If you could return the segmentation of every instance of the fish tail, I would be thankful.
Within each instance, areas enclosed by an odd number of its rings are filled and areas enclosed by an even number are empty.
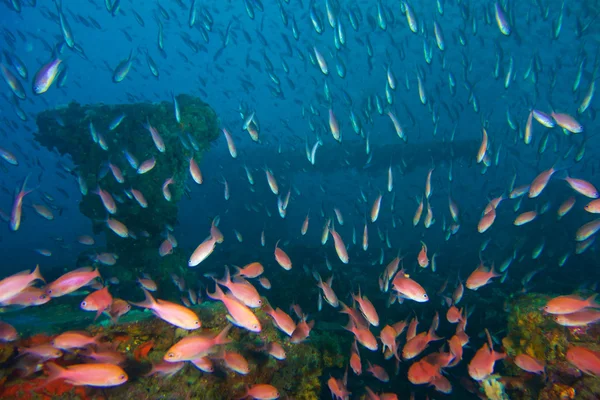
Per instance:
[[[443,339],[442,337],[438,337],[436,334],[435,329],[436,331],[436,325],[434,320],[429,330],[428,335],[429,341],[435,341]]]
[[[137,303],[135,302],[131,302],[131,305],[132,304],[139,307],[152,309],[157,305],[156,301],[152,296],[149,291],[145,290],[147,289],[141,288],[144,292],[145,296],[145,300],[141,302]]]
[[[592,307],[597,308],[595,307],[600,307],[600,304],[595,301],[597,300],[595,300],[598,295],[597,293],[593,295],[586,299],[586,303],[588,304],[588,307]]]
[[[56,380],[63,378],[64,373],[66,369],[59,366],[53,362],[49,362],[45,365],[46,367],[49,375],[47,379],[42,383],[41,387],[45,387],[48,384]]]
[[[215,292],[211,294],[207,288],[207,296],[212,299],[216,300],[220,300],[223,299],[224,295],[223,291],[221,289],[218,285],[215,285]]]
[[[232,326],[233,325],[229,324],[215,337],[214,341],[215,345],[221,345],[226,344],[231,342],[231,339],[227,339],[227,335],[232,327]]]
[[[39,264],[37,264],[35,269],[32,273],[32,277],[33,277],[36,279],[43,280],[41,281],[46,282],[44,278],[42,276],[39,269]]]

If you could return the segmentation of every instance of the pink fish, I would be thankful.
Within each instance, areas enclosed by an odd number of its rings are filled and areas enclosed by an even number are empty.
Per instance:
[[[185,367],[185,362],[166,362],[152,363],[152,370],[145,375],[147,377],[155,375],[159,375],[164,377],[169,378],[173,376],[178,372]]]
[[[23,271],[21,272],[0,280],[0,304],[16,295],[31,285],[37,280],[41,280],[45,282],[43,277],[40,275],[39,265],[37,265],[34,271],[30,273],[29,270]]]
[[[362,314],[371,325],[375,326],[379,326],[379,317],[375,308],[369,299],[365,296],[361,296],[360,286],[359,288],[358,295],[352,294],[352,298],[358,303]]]
[[[69,366],[65,368],[59,366],[51,362],[46,364],[49,374],[46,384],[56,380],[64,379],[74,386],[81,386],[108,387],[117,386],[127,382],[128,377],[125,371],[118,366],[110,364],[78,364]]]
[[[131,188],[130,191],[136,201],[142,208],[146,208],[148,207],[148,203],[144,196],[142,192],[136,189]]]
[[[194,267],[198,265],[206,259],[214,250],[216,246],[217,240],[212,235],[207,238],[195,249],[190,258],[188,262],[188,267]]]
[[[482,262],[471,274],[467,279],[466,286],[468,289],[475,290],[489,283],[492,278],[501,276],[494,271],[494,267],[493,264],[489,271],[485,267]]]
[[[138,168],[137,171],[138,174],[144,174],[150,171],[155,167],[156,163],[156,161],[154,157],[151,158],[146,160],[141,163]]]
[[[129,231],[125,224],[113,218],[109,217],[106,221],[107,225],[111,231],[112,231],[120,237],[125,238],[129,237]]]
[[[93,280],[100,277],[100,273],[98,270],[91,267],[84,267],[68,272],[46,286],[46,293],[51,297],[60,297],[80,289],[81,287],[89,285]]]
[[[273,309],[269,304],[265,304],[264,309],[265,313],[273,318],[273,321],[277,328],[291,337],[296,327],[296,325],[294,321],[289,315],[279,308]]]
[[[99,187],[98,187],[96,191],[94,193],[99,195],[103,205],[107,212],[113,215],[117,212],[117,207],[115,202],[113,198],[109,192],[104,190]]]
[[[112,295],[108,292],[108,287],[104,287],[104,288],[91,293],[82,301],[81,306],[82,309],[88,311],[97,311],[96,316],[94,320],[97,319],[100,314],[110,308],[113,300]]]
[[[18,334],[15,328],[11,325],[5,322],[1,321],[0,322],[0,342],[9,342],[14,341],[18,339]]]
[[[26,189],[27,179],[28,181],[29,176],[27,176],[24,181],[20,190],[15,196],[13,203],[10,219],[10,229],[13,231],[17,231],[19,228],[21,223],[22,209],[23,200],[25,196],[33,191],[33,189],[29,190]]]
[[[62,333],[54,338],[51,342],[52,346],[58,349],[65,350],[69,350],[77,348],[83,348],[89,345],[97,344],[100,337],[100,335],[92,337],[86,332],[71,331],[67,331]]]
[[[597,189],[595,188],[593,184],[582,179],[572,178],[568,176],[564,178],[568,185],[573,189],[579,193],[589,198],[596,199],[600,196]]]
[[[339,301],[337,296],[332,288],[333,275],[328,279],[324,283],[319,274],[318,278],[319,278],[317,285],[323,292],[323,295],[326,301],[333,307],[339,307]]]
[[[173,246],[171,242],[167,239],[166,240],[165,238],[159,247],[159,255],[162,257],[169,255],[173,253]]]
[[[544,374],[545,370],[545,365],[540,361],[526,354],[520,354],[515,357],[514,361],[517,366],[525,371],[537,374]]]
[[[574,346],[569,348],[567,352],[566,357],[569,362],[574,365],[583,372],[587,374],[593,375],[597,377],[600,376],[600,352],[594,351],[584,347]]]
[[[278,399],[280,395],[278,391],[274,386],[267,384],[256,384],[247,389],[246,393],[244,397],[250,397],[257,400],[273,400]]]
[[[243,303],[247,306],[252,308],[256,308],[262,306],[262,301],[259,294],[256,289],[252,284],[240,277],[232,281],[228,268],[226,266],[225,276],[223,280],[214,280],[219,284],[226,287],[235,298]]]
[[[203,183],[203,179],[200,168],[199,167],[193,157],[192,156],[189,160],[189,168],[190,174],[195,182],[198,184],[202,184]]]
[[[147,119],[146,123],[142,126],[150,132],[153,141],[155,145],[159,152],[164,153],[166,149],[165,146],[164,142],[162,138],[156,128],[151,125],[148,119]]]
[[[471,377],[477,381],[481,381],[484,380],[493,374],[495,361],[506,358],[506,354],[498,353],[493,350],[491,338],[486,328],[486,333],[489,341],[483,345],[476,353],[468,365],[468,372]]]
[[[32,306],[38,306],[46,303],[50,301],[50,297],[46,293],[44,289],[35,287],[27,287],[17,294],[4,302],[2,303],[5,305],[11,305],[27,307]]]
[[[348,254],[344,243],[340,235],[335,230],[330,228],[329,230],[334,240],[335,249],[337,254],[339,258],[344,264],[348,264],[349,260]]]
[[[218,335],[213,335],[204,334],[196,335],[190,335],[183,338],[169,348],[163,358],[165,361],[169,362],[188,361],[198,359],[214,352],[216,346],[224,345],[232,341],[226,337],[232,325],[227,325]]]
[[[144,301],[139,303],[130,303],[136,306],[151,309],[156,316],[173,325],[186,330],[193,330],[201,327],[201,322],[196,314],[191,310],[183,306],[165,300],[155,299],[152,296],[148,291],[142,288],[146,297]]]
[[[223,302],[228,311],[229,315],[227,316],[229,321],[235,325],[246,329],[253,332],[261,332],[261,325],[258,319],[248,307],[231,295],[222,293],[223,292],[217,284],[215,287],[215,292],[211,294],[207,292],[208,296],[212,299],[218,300]]]
[[[404,269],[401,269],[395,276],[392,283],[393,289],[397,291],[399,295],[405,298],[418,302],[427,302],[429,298],[426,292],[422,286],[405,274]]]
[[[291,270],[292,266],[292,263],[289,257],[282,249],[278,247],[278,243],[281,241],[279,239],[276,244],[274,253],[275,257],[276,260],[279,265],[286,270]]]
[[[566,130],[572,133],[579,133],[583,132],[583,127],[581,124],[568,114],[551,112],[551,115],[557,125]]]
[[[169,188],[169,185],[174,183],[175,182],[172,176],[164,182],[162,186],[162,190],[164,198],[168,201],[171,201],[172,197],[172,195]]]

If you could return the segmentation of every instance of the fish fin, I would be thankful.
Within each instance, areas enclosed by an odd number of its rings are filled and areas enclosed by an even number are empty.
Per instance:
[[[130,302],[130,304],[140,307],[145,308],[153,309],[157,304],[157,302],[150,293],[151,292],[147,291],[144,287],[142,289],[145,295],[145,300],[141,302],[138,303],[134,302]]]
[[[595,301],[595,300],[598,295],[597,293],[593,295],[586,299],[586,303],[588,304],[588,307],[592,307],[595,308],[600,307],[600,304]]]
[[[207,296],[212,299],[215,300],[220,300],[224,298],[224,293],[221,288],[217,285],[215,285],[215,292],[211,294],[211,293],[208,292],[208,288],[207,291]]]
[[[232,341],[226,337],[228,333],[232,327],[233,326],[229,324],[215,337],[214,342],[215,345],[221,345],[226,344],[231,342]]]
[[[53,362],[49,362],[45,364],[45,365],[48,371],[49,375],[47,379],[43,382],[42,387],[44,387],[48,384],[54,381],[62,378],[64,373],[66,369],[59,366]]]
[[[42,276],[39,269],[39,264],[38,264],[32,274],[32,276],[36,279],[43,280],[41,281],[46,282],[44,278]]]

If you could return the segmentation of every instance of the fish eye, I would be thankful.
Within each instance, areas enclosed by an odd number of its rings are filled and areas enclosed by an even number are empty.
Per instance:
[[[125,375],[121,375],[119,378],[121,379],[119,380],[124,380],[125,379]]]
[[[170,354],[169,352],[167,356],[170,358],[174,358],[175,356],[175,354],[171,352]]]
[[[200,321],[195,321],[195,325],[198,325],[196,326],[200,325]]]
[[[253,325],[253,329],[258,329],[258,327],[255,323],[255,325]]]
[[[424,293],[423,298],[428,298],[428,296],[429,295],[425,294]]]
[[[83,301],[81,304],[82,307],[85,307],[87,305],[86,301]]]
[[[47,292],[47,294],[52,294],[52,289],[48,289]]]
[[[258,302],[258,304],[262,304],[262,300],[259,299]]]

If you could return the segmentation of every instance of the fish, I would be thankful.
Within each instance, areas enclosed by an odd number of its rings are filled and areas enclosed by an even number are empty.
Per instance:
[[[1,304],[15,296],[27,288],[34,284],[36,280],[45,281],[40,272],[39,265],[36,265],[36,268],[31,272],[26,270],[0,280],[0,304]]]
[[[207,295],[212,299],[223,302],[228,311],[228,315],[227,317],[230,322],[236,326],[244,328],[252,332],[260,332],[262,329],[260,322],[253,312],[245,305],[229,294],[225,295],[218,285],[216,284],[214,293],[207,292]]]
[[[429,301],[429,297],[426,292],[424,288],[418,283],[412,279],[405,273],[404,269],[399,270],[393,278],[392,284],[392,288],[399,293],[398,294],[404,298],[412,300],[418,302],[425,302]]]
[[[217,346],[222,346],[231,342],[231,339],[226,337],[231,329],[232,325],[227,325],[223,330],[216,335],[204,334],[196,334],[187,336],[181,339],[167,350],[163,358],[163,360],[170,363],[174,363],[182,361],[192,361],[209,355],[217,351]]]
[[[59,58],[55,58],[50,61],[39,68],[34,77],[33,84],[33,93],[36,95],[40,95],[47,92],[56,79],[60,70],[61,64],[63,60]]]
[[[26,186],[29,176],[29,174],[25,179],[22,185],[20,191],[16,192],[11,212],[10,218],[10,222],[9,226],[12,231],[16,231],[20,228],[22,215],[22,210],[23,200],[25,196],[33,192],[34,189],[27,190]]]
[[[201,322],[197,315],[191,310],[185,307],[165,300],[155,299],[146,289],[142,288],[145,296],[145,300],[141,302],[131,302],[132,305],[143,308],[148,308],[159,318],[177,327],[187,330],[194,330],[201,327]]]
[[[76,386],[109,387],[118,386],[123,384],[128,381],[128,376],[123,369],[116,365],[103,363],[93,364],[77,364],[66,367],[61,367],[51,361],[45,364],[49,371],[49,375],[45,382],[46,385],[51,382],[63,379],[69,382],[69,384]]]

